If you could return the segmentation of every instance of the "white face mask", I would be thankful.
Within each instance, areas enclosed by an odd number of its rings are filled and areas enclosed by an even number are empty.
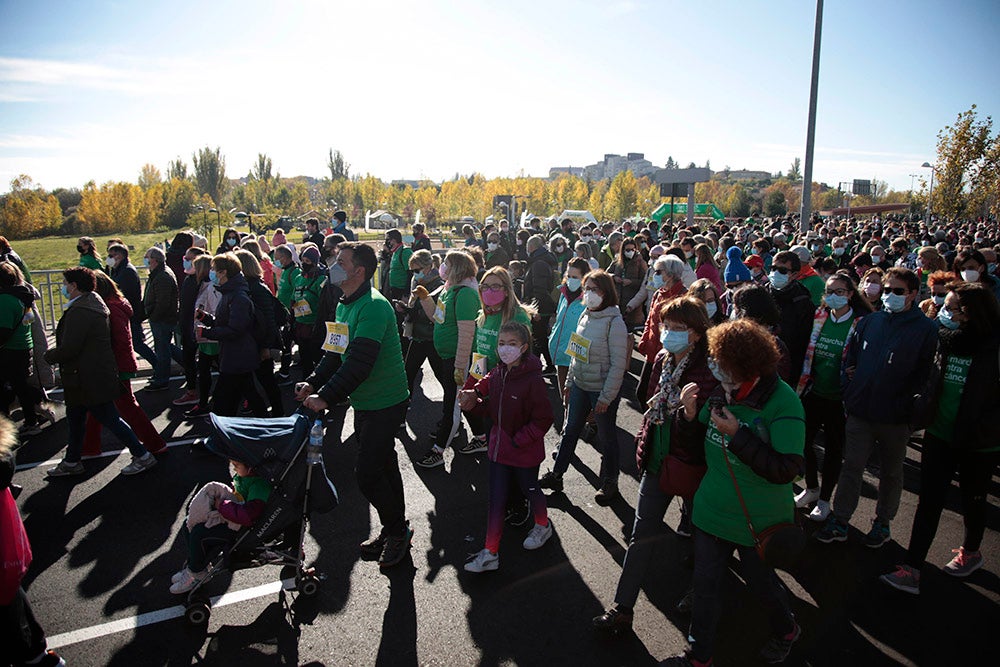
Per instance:
[[[585,307],[592,310],[599,308],[603,301],[603,297],[593,290],[586,290],[583,299]]]
[[[488,250],[490,251],[494,251],[498,248],[498,243],[493,242],[489,242],[488,245]]]
[[[633,250],[629,250],[624,253],[626,258],[628,259],[632,259],[635,255],[635,251]]]
[[[961,275],[963,280],[970,283],[977,282],[980,277],[980,271],[973,269],[966,269],[961,271]]]

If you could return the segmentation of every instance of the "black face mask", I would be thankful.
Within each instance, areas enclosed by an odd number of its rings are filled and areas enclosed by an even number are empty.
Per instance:
[[[78,253],[83,254],[87,252],[87,250],[84,246],[80,245],[78,245],[76,249],[77,249]]]
[[[301,265],[302,272],[307,274],[311,273],[314,268],[313,264],[305,262],[304,261]]]

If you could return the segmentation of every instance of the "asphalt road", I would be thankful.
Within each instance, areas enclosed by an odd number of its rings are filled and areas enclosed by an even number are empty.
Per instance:
[[[356,545],[379,526],[353,480],[354,444],[350,411],[328,430],[324,456],[342,503],[332,513],[314,516],[307,541],[307,558],[325,577],[320,594],[311,600],[281,589],[279,567],[246,570],[215,580],[211,593],[220,596],[207,629],[191,630],[180,616],[182,597],[169,594],[169,578],[185,561],[185,546],[178,534],[188,500],[204,481],[228,478],[225,460],[190,450],[184,442],[207,431],[207,423],[190,424],[168,402],[180,392],[138,393],[140,402],[173,446],[150,472],[126,479],[117,473],[128,460],[127,452],[86,461],[88,477],[45,481],[44,471],[60,457],[67,433],[64,419],[24,444],[18,453],[21,507],[35,556],[24,585],[51,642],[71,665],[541,665],[648,665],[683,649],[688,619],[674,609],[690,582],[691,541],[675,536],[680,507],[672,504],[635,612],[634,633],[613,640],[593,634],[589,621],[612,601],[632,519],[637,489],[632,440],[641,420],[633,402],[619,412],[619,443],[623,450],[622,500],[606,508],[593,503],[599,455],[585,443],[566,477],[566,492],[548,498],[556,535],[540,550],[528,553],[520,545],[526,530],[507,529],[500,549],[500,571],[476,575],[462,571],[464,560],[482,546],[486,516],[486,457],[446,453],[446,469],[425,470],[413,467],[440,412],[440,390],[427,372],[408,412],[408,433],[398,443],[409,517],[415,530],[412,557],[387,572],[360,558]],[[918,599],[886,588],[875,579],[901,561],[916,503],[920,449],[917,441],[908,450],[906,488],[890,545],[869,551],[857,541],[872,519],[875,492],[869,476],[848,544],[820,545],[812,540],[795,574],[780,573],[795,596],[794,605],[803,632],[786,665],[979,664],[996,651],[1000,593],[1000,484],[993,482],[985,543],[986,566],[965,580],[956,580],[933,568],[926,572]],[[743,588],[735,559],[725,586],[726,605],[720,625],[717,665],[752,665],[768,634],[761,605]],[[953,492],[929,557],[939,567],[962,541],[957,488]],[[550,452],[559,439],[554,430],[546,440]],[[626,379],[626,396],[634,392],[634,374]],[[121,448],[107,434],[105,452]]]

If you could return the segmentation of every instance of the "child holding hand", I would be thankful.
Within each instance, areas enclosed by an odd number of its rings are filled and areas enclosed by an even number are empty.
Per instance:
[[[188,543],[189,553],[187,566],[173,576],[170,592],[176,594],[187,593],[207,576],[210,560],[222,549],[234,543],[241,529],[254,523],[263,511],[272,489],[266,480],[256,475],[250,467],[240,461],[230,460],[234,472],[232,488],[219,482],[211,482],[202,487],[191,503],[188,516],[182,531]]]
[[[500,363],[471,389],[461,391],[459,397],[460,407],[466,411],[489,415],[493,424],[488,440],[489,478],[489,493],[487,535],[484,548],[463,567],[467,572],[495,571],[499,566],[498,549],[502,533],[508,490],[511,479],[516,480],[523,494],[530,502],[535,525],[523,543],[524,549],[539,549],[553,533],[551,522],[548,518],[545,498],[538,484],[538,470],[544,456],[544,435],[552,425],[553,417],[539,358],[531,353],[531,335],[526,325],[511,320],[499,329],[497,350]]]

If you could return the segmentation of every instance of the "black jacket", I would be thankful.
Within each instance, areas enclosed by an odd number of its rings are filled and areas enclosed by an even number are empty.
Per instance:
[[[326,338],[326,322],[336,322],[336,309],[343,295],[343,291],[340,287],[327,280],[321,290],[316,310],[316,318],[313,327],[312,337],[315,342],[321,345]]]
[[[111,271],[110,276],[118,286],[131,306],[133,311],[132,321],[142,321],[146,319],[146,315],[142,297],[140,277],[135,266],[126,260],[125,264],[117,264]]]
[[[556,310],[556,305],[552,297],[552,293],[555,286],[554,272],[557,262],[553,254],[543,247],[538,249],[529,256],[527,271],[524,278],[523,295],[522,301],[526,303],[535,302],[539,315],[553,315]]]
[[[179,291],[179,322],[183,337],[191,341],[194,341],[194,315],[195,305],[199,292],[200,284],[194,275],[185,275]]]
[[[809,291],[798,281],[794,281],[783,290],[768,288],[779,309],[780,315],[778,337],[784,342],[788,349],[791,366],[789,375],[792,379],[800,377],[806,351],[810,340],[815,310]]]

